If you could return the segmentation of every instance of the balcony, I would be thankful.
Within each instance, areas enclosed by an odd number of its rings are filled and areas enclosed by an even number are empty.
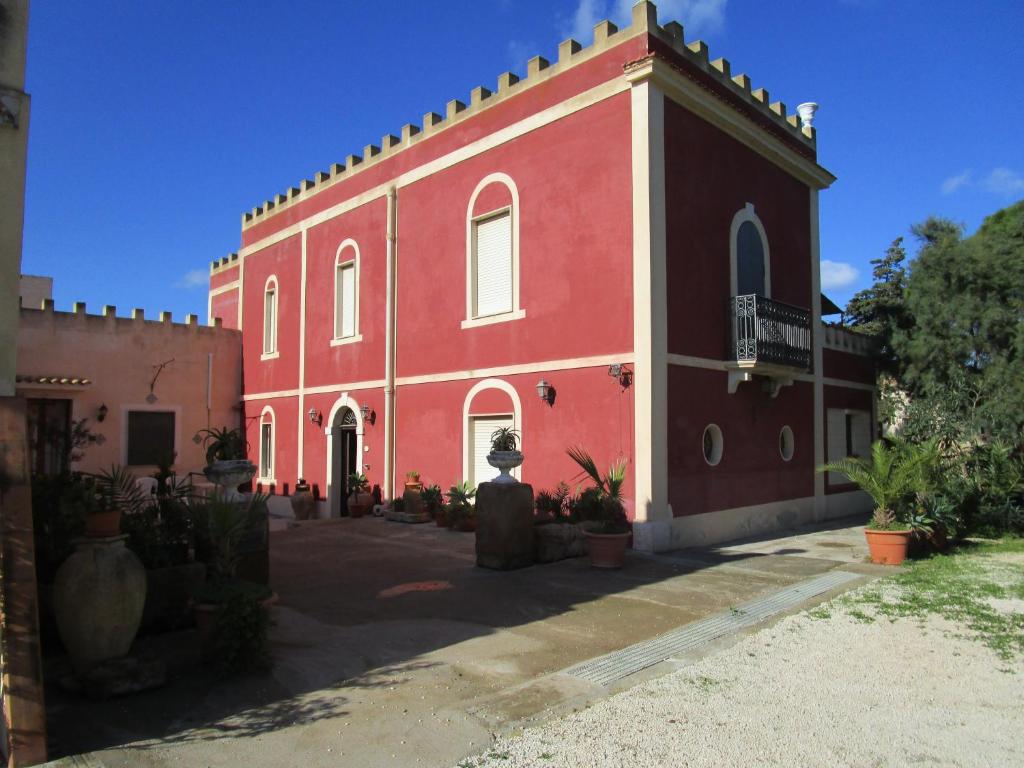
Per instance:
[[[811,320],[809,311],[753,294],[732,297],[729,304],[730,324],[729,391],[733,393],[740,382],[752,380],[753,375],[767,376],[770,381],[770,391],[774,397],[780,387],[792,383],[792,374],[810,371],[811,365]]]

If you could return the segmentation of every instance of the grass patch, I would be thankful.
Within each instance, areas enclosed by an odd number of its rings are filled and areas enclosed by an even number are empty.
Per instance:
[[[921,618],[934,614],[967,627],[971,632],[966,636],[981,641],[1006,661],[1024,653],[1024,612],[1002,613],[989,603],[990,599],[1024,599],[1024,539],[1007,539],[1001,541],[963,546],[947,554],[909,563],[893,576],[873,586],[838,600],[857,621],[870,621],[879,616],[894,618]]]

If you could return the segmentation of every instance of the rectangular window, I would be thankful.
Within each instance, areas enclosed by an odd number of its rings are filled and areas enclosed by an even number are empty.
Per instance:
[[[175,413],[171,411],[129,411],[127,415],[127,431],[126,464],[134,466],[151,466],[169,458],[173,461],[175,450]]]
[[[261,425],[260,476],[260,478],[267,479],[273,479],[273,423],[265,423]]]
[[[264,354],[270,354],[276,351],[276,293],[275,289],[271,288],[265,291],[264,322]]]
[[[343,338],[354,336],[356,332],[356,297],[355,274],[355,262],[338,265],[336,279],[336,304],[334,337]]]
[[[513,416],[500,416],[472,417],[470,423],[470,444],[471,448],[470,463],[471,476],[467,480],[474,486],[491,480],[499,474],[498,470],[490,466],[486,459],[491,449],[491,435],[499,428],[513,426]]]
[[[511,312],[513,308],[513,272],[511,214],[507,211],[474,223],[474,255],[473,264],[474,296],[474,317],[484,317]]]
[[[30,470],[33,475],[60,474],[69,469],[71,449],[70,435],[71,427],[71,399],[29,399],[26,404],[27,422],[27,433],[30,455]]]
[[[827,460],[831,462],[851,457],[868,458],[871,450],[872,437],[871,414],[866,411],[849,411],[845,409],[828,409],[826,425],[827,431]],[[846,476],[840,473],[830,472],[827,476],[829,485],[845,484],[850,482]]]

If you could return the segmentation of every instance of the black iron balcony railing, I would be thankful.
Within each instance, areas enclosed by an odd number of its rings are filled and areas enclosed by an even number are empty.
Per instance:
[[[809,311],[756,295],[743,295],[730,298],[731,338],[731,359],[747,366],[762,364],[784,366],[807,371],[811,366],[811,335]]]

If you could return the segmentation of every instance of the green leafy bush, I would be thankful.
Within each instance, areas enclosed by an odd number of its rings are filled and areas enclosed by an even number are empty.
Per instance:
[[[215,666],[221,675],[227,676],[265,670],[271,666],[268,639],[270,621],[268,613],[257,597],[237,589],[225,599],[216,613],[212,641],[206,652],[207,661]]]

